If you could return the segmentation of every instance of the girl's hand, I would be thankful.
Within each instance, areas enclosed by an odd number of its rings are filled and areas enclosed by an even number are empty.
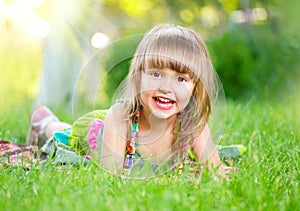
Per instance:
[[[236,171],[236,167],[227,166],[224,164],[223,164],[219,167],[218,172],[218,174],[224,178],[228,178],[230,174],[235,173]]]

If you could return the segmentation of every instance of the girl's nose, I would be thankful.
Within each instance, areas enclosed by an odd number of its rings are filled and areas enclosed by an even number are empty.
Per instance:
[[[167,92],[171,92],[172,90],[172,81],[171,77],[165,77],[164,80],[161,81],[159,88],[160,91]]]

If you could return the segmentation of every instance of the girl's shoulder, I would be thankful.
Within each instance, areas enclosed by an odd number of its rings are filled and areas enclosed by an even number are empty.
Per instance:
[[[121,103],[116,103],[114,104],[107,110],[106,115],[107,118],[114,118],[112,119],[120,121],[126,118],[126,112],[125,114],[126,106],[125,104],[120,102]]]
[[[115,132],[121,133],[122,135],[126,134],[128,122],[126,119],[125,106],[123,103],[117,103],[113,105],[107,110],[107,112],[104,121],[104,126],[105,124],[104,130],[105,128],[112,132],[114,131]]]

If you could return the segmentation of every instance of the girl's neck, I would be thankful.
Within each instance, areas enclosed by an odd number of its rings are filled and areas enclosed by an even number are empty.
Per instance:
[[[163,119],[155,117],[155,115],[147,115],[147,113],[142,110],[141,115],[139,121],[139,142],[138,140],[139,146],[139,151],[141,155],[151,160],[155,163],[159,163],[168,159],[170,155],[172,144],[174,140],[174,130],[176,126],[177,114],[167,119]]]
[[[167,119],[164,119],[158,118],[151,114],[147,114],[147,112],[143,112],[143,109],[141,112],[141,115],[139,123],[139,129],[141,132],[154,131],[165,129],[165,130],[169,128],[171,127],[169,126],[174,126],[176,121],[177,115],[175,115]]]

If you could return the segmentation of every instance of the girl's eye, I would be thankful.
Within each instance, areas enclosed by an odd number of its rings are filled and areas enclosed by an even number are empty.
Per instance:
[[[177,77],[177,81],[180,82],[186,82],[188,80],[183,77]]]
[[[157,72],[152,72],[151,74],[152,76],[157,78],[161,77],[161,73]]]

